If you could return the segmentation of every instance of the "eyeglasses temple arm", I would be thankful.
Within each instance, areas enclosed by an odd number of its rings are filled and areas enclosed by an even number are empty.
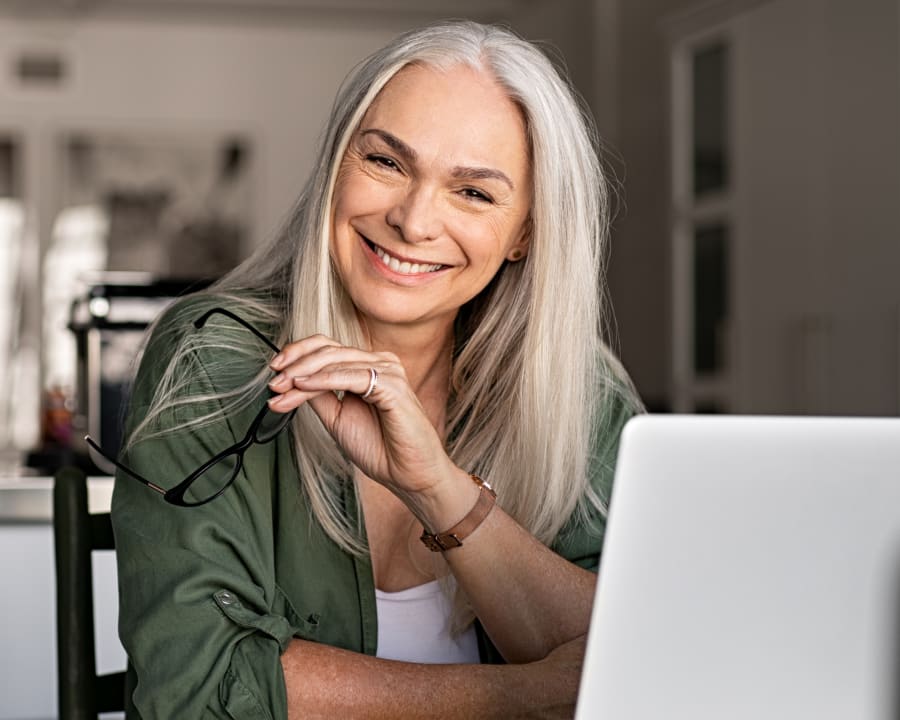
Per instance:
[[[166,495],[166,490],[153,483],[111,457],[89,436],[85,436],[85,441],[99,454],[117,468],[148,487],[153,490],[162,495]]]
[[[200,317],[194,321],[194,326],[198,329],[202,328],[212,314],[221,314],[239,323],[254,334],[276,353],[281,351],[279,347],[274,344],[256,328],[244,319],[233,313],[223,308],[212,308],[206,312]]]

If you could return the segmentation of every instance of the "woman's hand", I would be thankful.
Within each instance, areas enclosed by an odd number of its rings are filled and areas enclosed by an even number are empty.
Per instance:
[[[280,373],[270,382],[270,388],[279,395],[270,400],[271,410],[278,412],[287,412],[308,402],[329,432],[357,467],[368,476],[384,485],[404,499],[416,494],[431,492],[440,484],[451,479],[457,470],[445,452],[441,439],[410,385],[403,367],[398,358],[391,353],[371,352],[342,345],[324,335],[317,335],[286,345],[270,366]],[[361,397],[370,388],[371,368],[377,372],[377,384],[365,401]]]

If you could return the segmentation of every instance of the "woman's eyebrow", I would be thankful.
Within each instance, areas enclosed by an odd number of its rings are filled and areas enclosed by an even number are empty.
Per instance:
[[[469,180],[477,180],[494,179],[499,180],[505,183],[509,186],[510,190],[514,190],[514,184],[506,174],[499,170],[490,168],[480,167],[474,167],[456,166],[451,171],[451,176],[456,179]]]
[[[475,167],[457,166],[451,169],[451,175],[454,179],[471,180],[488,180],[492,179],[499,180],[508,185],[510,189],[514,191],[514,184],[508,176],[500,170],[486,167]],[[394,135],[384,130],[375,128],[361,130],[361,136],[375,135],[408,162],[415,163],[418,159],[418,153],[406,143]]]
[[[380,138],[384,142],[393,150],[404,157],[404,159],[414,162],[418,159],[418,155],[414,149],[392,134],[386,131],[376,128],[366,129],[361,131],[362,136],[373,134]]]

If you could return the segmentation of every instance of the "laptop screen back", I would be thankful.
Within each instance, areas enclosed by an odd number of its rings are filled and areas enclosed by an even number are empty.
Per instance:
[[[896,690],[900,641],[900,419],[853,419],[681,416],[641,416],[627,424],[622,439],[576,717],[580,720],[745,719],[885,720],[900,717],[900,691]]]

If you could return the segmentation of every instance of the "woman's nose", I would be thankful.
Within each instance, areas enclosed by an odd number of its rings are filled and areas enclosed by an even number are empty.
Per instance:
[[[404,241],[412,243],[426,242],[438,238],[444,229],[436,191],[429,187],[418,185],[407,189],[389,210],[385,220],[400,233]]]

